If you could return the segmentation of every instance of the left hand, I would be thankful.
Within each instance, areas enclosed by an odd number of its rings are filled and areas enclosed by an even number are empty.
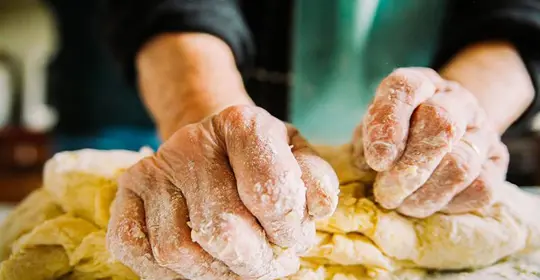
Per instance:
[[[394,209],[405,215],[420,218],[426,217],[436,212],[459,213],[471,211],[489,205],[492,200],[492,189],[505,180],[508,162],[508,151],[473,94],[454,82],[443,79],[435,71],[425,68],[402,68],[395,71],[382,81],[363,121],[355,133],[354,152],[358,159],[365,158],[365,163],[378,172],[374,187],[374,195],[377,202],[386,209]]]

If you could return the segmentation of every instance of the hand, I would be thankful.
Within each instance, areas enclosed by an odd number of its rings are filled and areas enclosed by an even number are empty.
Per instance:
[[[357,130],[354,141],[355,145],[354,152],[357,158],[365,158],[365,162],[373,169],[379,173],[374,184],[374,196],[378,203],[388,209],[394,209],[403,214],[414,217],[422,218],[439,211],[450,213],[467,212],[488,205],[492,198],[492,188],[505,179],[508,162],[508,152],[474,96],[464,88],[454,82],[445,80],[432,70],[424,68],[403,68],[395,71],[383,80],[362,124]]]
[[[192,279],[274,279],[296,272],[299,265],[298,254],[307,250],[315,241],[314,219],[331,215],[337,206],[338,180],[330,165],[318,156],[294,128],[285,124],[258,107],[245,105],[230,107],[200,122],[183,127],[164,143],[155,156],[143,160],[131,168],[122,176],[107,235],[109,247],[113,255],[145,279],[173,279],[177,277]],[[286,249],[285,253],[277,254],[273,245]]]

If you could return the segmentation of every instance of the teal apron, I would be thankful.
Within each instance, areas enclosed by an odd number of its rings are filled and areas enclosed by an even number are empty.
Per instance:
[[[293,65],[294,81],[291,96],[291,120],[309,140],[316,143],[339,144],[349,141],[355,127],[360,122],[377,86],[384,77],[397,67],[418,66],[429,66],[435,51],[446,2],[445,0],[340,0],[336,1],[318,0],[298,0],[296,8]]]

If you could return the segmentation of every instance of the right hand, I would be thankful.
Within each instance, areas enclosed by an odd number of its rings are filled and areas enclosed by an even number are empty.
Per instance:
[[[430,68],[402,68],[395,71],[382,81],[370,106],[362,124],[356,131],[354,152],[360,166],[367,164],[374,170],[379,172],[373,186],[374,199],[383,207],[416,218],[425,218],[437,212],[456,214],[468,212],[482,208],[493,202],[493,190],[505,180],[508,163],[508,152],[493,124],[478,101],[475,95],[454,81],[446,80]]]
[[[316,154],[294,128],[280,121],[258,107],[246,105],[230,107],[200,122],[183,127],[164,143],[155,156],[144,159],[132,167],[121,177],[107,235],[108,247],[114,256],[144,279],[274,279],[297,272],[299,264],[298,255],[315,243],[314,219],[331,215],[337,206],[338,182],[337,177],[330,165]],[[279,254],[274,253],[274,245],[288,250]]]

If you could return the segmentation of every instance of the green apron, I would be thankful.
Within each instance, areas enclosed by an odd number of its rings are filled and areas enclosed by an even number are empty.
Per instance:
[[[397,67],[420,66],[429,66],[434,55],[446,4],[446,0],[339,0],[335,1],[321,0],[299,0],[296,7],[293,64],[294,81],[291,96],[291,120],[309,140],[316,143],[339,144],[349,141],[354,129],[360,122],[377,86],[384,77]]]

